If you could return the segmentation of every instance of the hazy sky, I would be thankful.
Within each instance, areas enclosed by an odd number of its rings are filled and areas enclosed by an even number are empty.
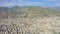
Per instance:
[[[0,7],[11,7],[16,5],[23,6],[50,6],[48,7],[60,6],[60,0],[0,0]]]

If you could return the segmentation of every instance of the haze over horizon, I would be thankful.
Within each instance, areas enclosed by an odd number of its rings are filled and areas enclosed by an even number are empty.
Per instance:
[[[0,7],[11,7],[16,5],[21,6],[44,6],[53,7],[57,7],[55,6],[60,7],[60,0],[0,0]]]

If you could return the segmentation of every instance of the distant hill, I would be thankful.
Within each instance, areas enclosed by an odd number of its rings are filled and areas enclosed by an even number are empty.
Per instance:
[[[60,7],[52,7],[53,9],[58,10],[60,11]]]
[[[10,8],[6,7],[0,7],[0,17],[2,18],[4,18],[2,17],[7,18],[8,15],[10,11]]]
[[[17,15],[18,17],[40,17],[43,16],[43,17],[46,17],[46,16],[56,16],[56,15],[59,15],[60,16],[60,11],[57,10],[55,10],[55,8],[54,9],[49,8],[49,7],[45,8],[44,7],[39,7],[39,6],[24,6],[25,7],[15,6],[11,8],[8,8],[8,7],[0,7],[0,16],[3,16],[1,14],[5,15],[5,16],[13,16],[16,17]],[[4,13],[6,13],[4,14]],[[6,14],[6,15],[5,14]]]

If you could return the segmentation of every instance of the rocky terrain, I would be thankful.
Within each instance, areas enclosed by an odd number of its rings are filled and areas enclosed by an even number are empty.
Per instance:
[[[23,9],[22,7],[22,9],[18,7],[19,8],[15,7],[11,9],[9,7],[8,11],[4,11],[6,10],[2,8],[2,10],[0,7],[0,34],[60,34],[60,12],[59,12],[55,10],[51,10],[47,9],[48,8],[43,9],[40,7],[41,8],[31,7],[25,8]]]
[[[37,18],[29,19],[31,18],[11,18],[5,19],[1,19],[0,24],[0,34],[60,34],[60,17],[54,16],[56,17],[49,17]]]

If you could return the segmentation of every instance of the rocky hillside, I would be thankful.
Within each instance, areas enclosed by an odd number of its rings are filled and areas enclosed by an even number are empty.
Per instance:
[[[28,7],[22,7],[14,6],[14,7],[7,9],[7,11],[4,10],[6,9],[0,9],[0,34],[60,34],[60,12],[53,9],[46,8],[38,7],[30,7],[32,6]]]
[[[49,17],[37,18],[31,18],[33,19],[29,18],[11,18],[5,19],[1,19],[0,24],[0,34],[60,34],[60,17],[54,16],[56,17]]]

